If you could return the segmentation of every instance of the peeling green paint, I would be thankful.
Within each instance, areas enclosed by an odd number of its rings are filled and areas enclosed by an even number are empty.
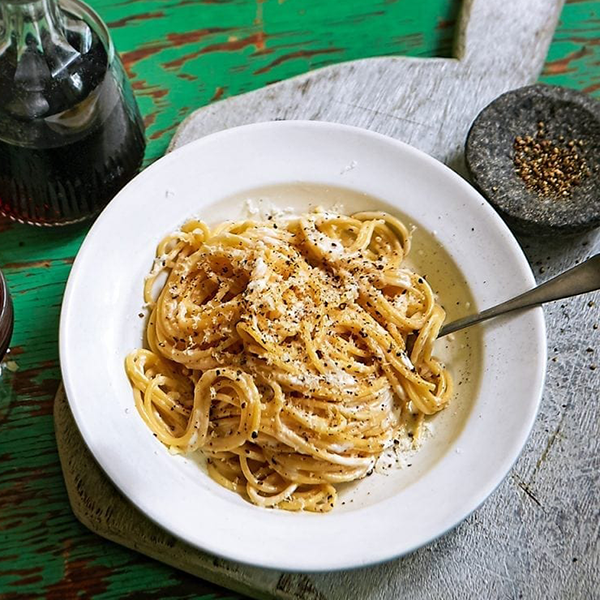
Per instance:
[[[52,399],[60,378],[57,347],[60,304],[70,267],[89,225],[47,231],[0,221],[0,262],[14,298],[16,318],[12,358],[20,370],[2,375],[3,388],[12,390],[11,401],[0,395],[0,595],[3,599],[44,597],[54,599],[82,596],[88,598],[240,598],[232,594],[95,536],[78,523],[70,511],[58,460],[52,420]],[[162,155],[176,125],[194,109],[213,100],[245,92],[326,64],[378,55],[449,56],[459,1],[376,0],[372,2],[327,0],[309,3],[299,0],[196,0],[91,0],[91,4],[111,26],[114,42],[122,54],[147,123],[147,164]],[[567,2],[549,54],[542,80],[600,94],[600,1]]]

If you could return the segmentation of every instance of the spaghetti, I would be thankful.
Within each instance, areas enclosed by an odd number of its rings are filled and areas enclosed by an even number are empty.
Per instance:
[[[159,440],[175,452],[189,453],[199,449],[206,455],[210,477],[259,506],[321,512],[332,510],[337,498],[335,484],[360,479],[372,471],[377,459],[402,431],[409,415],[418,426],[423,417],[443,409],[451,396],[451,380],[443,365],[432,356],[433,345],[445,316],[425,278],[401,265],[410,248],[410,233],[399,220],[383,212],[364,212],[346,216],[320,210],[285,220],[225,222],[212,229],[200,221],[191,221],[159,243],[155,266],[145,283],[145,301],[152,307],[147,329],[147,349],[136,349],[125,359],[139,414]],[[163,270],[168,277],[155,301],[152,293]]]

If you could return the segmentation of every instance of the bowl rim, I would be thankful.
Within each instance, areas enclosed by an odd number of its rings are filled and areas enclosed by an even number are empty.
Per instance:
[[[137,185],[138,181],[167,166],[186,153],[194,153],[197,149],[214,141],[236,135],[242,130],[267,131],[272,129],[294,128],[339,130],[394,145],[401,150],[411,154],[435,169],[440,169],[457,184],[466,195],[475,195],[484,210],[504,236],[531,287],[536,284],[530,267],[518,243],[502,220],[474,188],[465,180],[447,166],[421,151],[399,140],[362,128],[329,122],[292,120],[288,121],[271,121],[251,124],[219,131],[185,145],[165,155],[129,182],[100,215],[90,230],[79,251],[68,279],[61,310],[60,323],[59,350],[62,375],[70,408],[84,440],[96,460],[117,488],[121,490],[138,509],[159,526],[203,551],[228,559],[255,566],[293,572],[319,572],[357,568],[380,563],[409,553],[433,541],[455,527],[477,508],[502,482],[521,453],[528,438],[538,412],[544,384],[546,359],[546,336],[543,312],[539,307],[529,311],[537,337],[536,342],[540,350],[535,375],[535,396],[532,400],[533,411],[507,461],[505,456],[502,469],[497,471],[492,481],[471,498],[467,508],[455,519],[436,534],[397,552],[371,553],[370,558],[362,562],[350,562],[333,557],[328,564],[316,563],[308,556],[304,565],[299,565],[282,554],[275,560],[265,561],[231,548],[224,552],[219,543],[212,541],[199,544],[189,539],[184,532],[164,523],[154,510],[137,498],[133,498],[125,491],[123,483],[115,474],[114,470],[90,440],[90,433],[83,418],[80,405],[73,401],[75,390],[70,370],[71,364],[68,342],[70,313],[79,272],[95,235],[114,214],[118,213],[120,201],[128,195]]]

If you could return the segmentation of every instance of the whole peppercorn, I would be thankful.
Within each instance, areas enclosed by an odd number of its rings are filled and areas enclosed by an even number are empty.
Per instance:
[[[583,153],[584,142],[580,140],[565,140],[564,136],[559,136],[557,143],[546,138],[545,122],[538,122],[536,137],[528,136],[517,136],[513,142],[515,172],[521,177],[527,188],[537,192],[539,196],[557,198],[571,196],[572,188],[580,184],[591,173]]]

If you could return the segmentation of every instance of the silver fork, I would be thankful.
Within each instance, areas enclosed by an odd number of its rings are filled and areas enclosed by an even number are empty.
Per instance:
[[[462,318],[443,326],[437,337],[441,337],[497,316],[513,311],[540,305],[549,302],[586,293],[600,289],[600,254],[596,254],[581,264],[518,296],[495,306],[473,315]]]

